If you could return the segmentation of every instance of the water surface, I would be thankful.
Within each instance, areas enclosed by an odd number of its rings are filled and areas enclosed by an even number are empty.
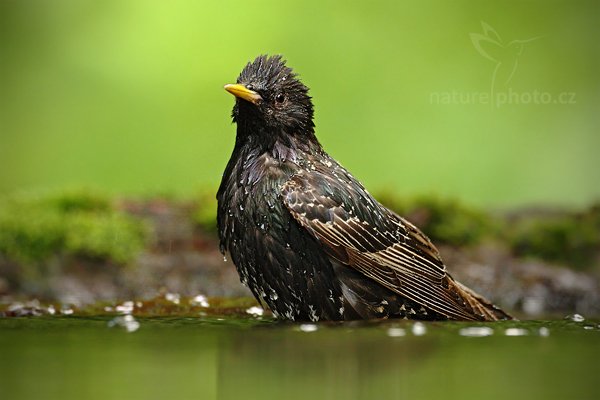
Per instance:
[[[600,399],[600,327],[597,321],[563,321],[507,322],[488,324],[452,323],[376,322],[333,324],[290,324],[252,317],[206,318],[137,318],[138,325],[127,331],[127,324],[115,324],[112,317],[54,317],[0,318],[0,399],[254,399],[436,399]]]

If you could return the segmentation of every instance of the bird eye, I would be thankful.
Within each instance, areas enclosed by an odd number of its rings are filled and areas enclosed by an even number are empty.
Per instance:
[[[283,103],[285,100],[285,96],[282,94],[278,94],[277,96],[276,94],[275,101],[278,103]]]

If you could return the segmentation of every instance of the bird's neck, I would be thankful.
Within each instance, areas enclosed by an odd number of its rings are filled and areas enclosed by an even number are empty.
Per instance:
[[[294,162],[304,154],[309,153],[322,152],[322,148],[315,135],[313,129],[307,129],[300,132],[293,132],[293,133],[282,131],[275,132],[267,131],[260,131],[256,129],[247,130],[247,126],[238,124],[235,149],[240,157],[258,156],[267,153],[273,158],[281,162],[290,161]]]

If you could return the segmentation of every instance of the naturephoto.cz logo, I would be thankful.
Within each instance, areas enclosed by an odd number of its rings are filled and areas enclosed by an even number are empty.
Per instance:
[[[563,92],[556,94],[545,91],[536,90],[530,91],[516,91],[509,84],[517,72],[519,61],[526,48],[542,37],[536,37],[525,39],[517,39],[507,42],[503,40],[493,27],[482,21],[481,25],[484,33],[470,33],[471,41],[478,54],[492,62],[490,90],[475,92],[466,92],[454,90],[430,93],[429,104],[489,104],[496,107],[500,107],[504,105],[535,104],[576,104],[576,96],[574,92]]]

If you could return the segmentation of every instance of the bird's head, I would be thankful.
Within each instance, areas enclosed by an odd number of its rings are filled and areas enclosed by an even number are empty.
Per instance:
[[[269,57],[265,55],[261,55],[252,62],[247,64],[239,76],[236,84],[225,85],[225,90],[237,97],[232,114],[233,121],[238,124],[238,135],[257,135],[258,139],[265,142],[270,142],[285,137],[295,137],[301,140],[310,140],[314,138],[313,105],[306,86],[302,84],[291,68],[287,67],[284,60],[278,55]]]

